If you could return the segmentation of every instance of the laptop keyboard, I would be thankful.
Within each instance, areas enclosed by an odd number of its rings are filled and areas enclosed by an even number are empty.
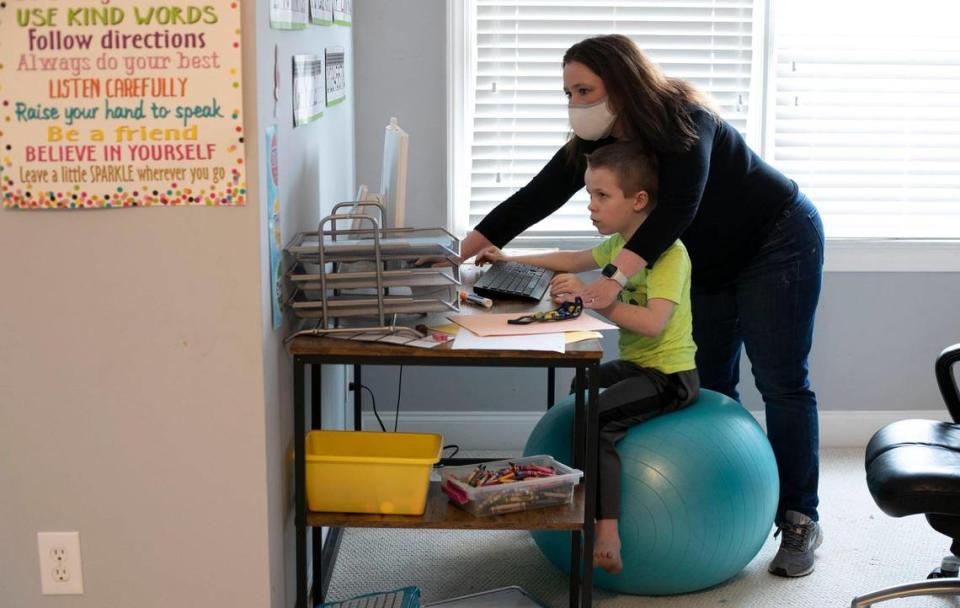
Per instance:
[[[516,262],[507,262],[499,261],[492,264],[474,285],[473,290],[476,294],[494,299],[499,298],[519,299],[535,301],[539,301],[546,291],[555,272],[544,268]]]

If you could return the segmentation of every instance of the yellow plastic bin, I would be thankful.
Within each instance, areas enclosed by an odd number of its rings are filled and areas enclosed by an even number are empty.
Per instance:
[[[306,492],[308,509],[312,511],[420,515],[424,513],[432,466],[439,461],[442,449],[442,436],[436,434],[395,433],[317,430],[308,432],[306,439]]]

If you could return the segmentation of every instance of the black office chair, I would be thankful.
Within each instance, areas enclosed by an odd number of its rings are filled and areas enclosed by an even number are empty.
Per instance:
[[[868,487],[880,509],[894,518],[923,513],[933,529],[952,538],[951,554],[923,581],[895,586],[854,598],[851,608],[865,608],[886,600],[921,595],[960,595],[960,472],[960,397],[952,366],[960,360],[960,343],[943,350],[935,363],[935,372],[939,388],[954,423],[919,420],[903,420],[887,425],[874,435],[867,446],[865,457]]]

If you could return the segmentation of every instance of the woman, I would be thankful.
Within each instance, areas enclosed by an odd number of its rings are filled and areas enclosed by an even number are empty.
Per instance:
[[[782,546],[768,569],[779,576],[803,576],[813,571],[814,551],[823,541],[818,521],[818,419],[816,397],[809,385],[807,363],[822,278],[824,234],[818,211],[792,181],[758,157],[733,127],[718,117],[705,96],[685,81],[666,77],[629,38],[618,34],[585,39],[568,49],[563,59],[563,78],[573,136],[532,181],[490,212],[462,242],[462,254],[466,259],[490,246],[502,247],[522,231],[552,213],[584,186],[584,155],[611,142],[629,140],[659,159],[660,203],[600,278],[586,285],[579,294],[588,308],[604,309],[617,298],[623,281],[655,260],[676,238],[682,238],[693,264],[692,301],[696,358],[702,386],[738,399],[740,348],[745,345],[757,386],[765,401],[768,435],[779,465],[780,499],[776,519]]]

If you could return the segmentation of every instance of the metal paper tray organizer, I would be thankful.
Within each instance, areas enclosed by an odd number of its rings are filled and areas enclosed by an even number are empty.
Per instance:
[[[420,315],[431,312],[459,312],[460,271],[458,266],[460,241],[443,228],[382,228],[384,205],[374,202],[345,202],[334,206],[331,214],[321,220],[317,231],[298,233],[284,250],[288,269],[286,277],[289,296],[285,306],[300,322],[300,328],[287,339],[300,335],[325,335],[344,333],[408,334],[413,337],[421,336],[415,329],[396,324],[400,315]],[[427,256],[444,258],[452,262],[451,266],[413,266],[416,259]],[[338,213],[342,207],[352,207],[348,212]]]

